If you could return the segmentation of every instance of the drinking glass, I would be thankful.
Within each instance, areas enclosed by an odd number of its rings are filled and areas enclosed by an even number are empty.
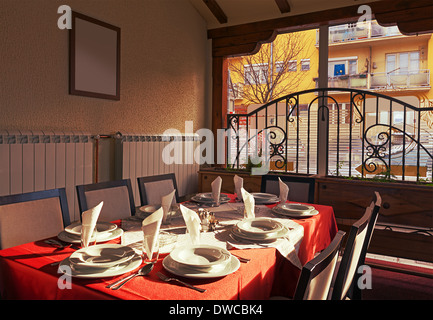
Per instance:
[[[243,219],[246,219],[247,217],[245,207],[244,205],[241,205],[237,207],[236,210],[237,213],[243,216]],[[254,210],[255,214],[258,214],[260,212],[260,208],[256,206],[255,205]]]
[[[170,253],[174,248],[176,244],[177,236],[168,232],[164,231],[160,231],[159,238],[158,237],[159,248],[159,252],[162,253]]]

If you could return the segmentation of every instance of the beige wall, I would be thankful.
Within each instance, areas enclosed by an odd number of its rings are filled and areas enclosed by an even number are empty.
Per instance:
[[[184,132],[184,120],[194,121],[194,130],[205,127],[209,120],[205,118],[210,108],[207,92],[209,87],[209,42],[207,38],[205,22],[187,0],[69,0],[65,1],[45,0],[0,0],[0,31],[2,39],[0,49],[0,130],[22,130],[75,132],[80,131],[93,134],[110,134],[116,132],[144,134],[160,134],[170,127]],[[61,4],[67,4],[75,11],[109,23],[121,28],[121,100],[116,101],[68,95],[68,67],[68,31],[58,29],[57,22],[60,16],[56,11]]]

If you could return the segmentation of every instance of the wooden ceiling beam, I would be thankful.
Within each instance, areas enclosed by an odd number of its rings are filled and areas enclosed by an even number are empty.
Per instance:
[[[432,17],[427,19],[420,19],[412,21],[402,22],[397,24],[398,27],[400,32],[405,35],[409,35],[431,33],[433,32],[433,21]]]
[[[265,31],[257,33],[248,34],[237,36],[222,38],[218,38],[213,40],[213,47],[216,48],[228,47],[235,46],[243,44],[247,44],[256,43],[258,39],[265,39],[265,41],[273,41],[278,33],[271,30],[269,31]]]
[[[375,17],[383,26],[390,25],[397,23],[407,22],[419,20],[428,19],[433,17],[433,5],[427,6],[429,7],[414,8],[406,10],[396,11],[381,13],[375,13]]]
[[[203,1],[215,17],[221,24],[227,23],[228,21],[226,14],[224,12],[219,5],[216,0],[203,0]]]
[[[287,0],[274,0],[277,5],[279,9],[282,14],[287,13],[289,13],[291,10],[290,5]]]
[[[258,44],[272,41],[276,33],[283,33],[317,28],[323,24],[335,25],[345,23],[356,22],[360,16],[358,12],[358,5],[348,7],[332,9],[324,11],[292,16],[241,25],[208,30],[208,38],[212,39],[214,56],[222,56],[239,55],[241,50],[249,48],[258,50],[254,43]],[[408,35],[420,34],[433,32],[433,18],[430,14],[432,8],[431,1],[419,0],[420,1],[398,0],[386,0],[368,3],[372,7],[372,12],[379,24],[386,26],[393,25],[397,25],[402,33]],[[244,52],[244,54],[248,54],[252,52]]]
[[[338,8],[304,14],[285,17],[233,26],[217,28],[208,30],[208,38],[215,39],[220,37],[237,36],[249,33],[256,33],[268,30],[279,30],[295,28],[301,29],[316,28],[322,24],[336,25],[341,23],[356,22],[360,15],[358,12],[359,5],[354,5],[348,7]],[[386,0],[367,3],[372,9],[372,14],[379,14],[390,13],[391,16],[399,12],[407,12],[407,10],[414,9],[419,13],[424,11],[423,7],[431,6],[431,0],[419,0],[415,1],[405,0]]]

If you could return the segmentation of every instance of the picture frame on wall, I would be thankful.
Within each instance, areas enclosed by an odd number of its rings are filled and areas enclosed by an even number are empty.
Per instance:
[[[88,16],[72,11],[72,27],[69,32],[69,71],[70,76],[69,93],[75,95],[114,100],[120,100],[120,28]]]

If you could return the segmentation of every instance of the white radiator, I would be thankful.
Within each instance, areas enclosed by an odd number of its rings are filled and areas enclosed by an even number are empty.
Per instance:
[[[33,132],[0,132],[0,196],[60,188],[66,188],[70,217],[71,221],[79,220],[80,216],[75,188],[76,185],[92,183],[93,179],[93,139],[89,134],[75,133]]]
[[[137,181],[137,177],[141,177],[171,173],[175,173],[179,196],[182,196],[198,192],[198,175],[199,165],[193,160],[192,153],[200,144],[196,135],[177,137],[172,137],[157,135],[131,135],[125,134],[116,138],[116,179],[125,179],[130,178],[136,205],[140,205],[139,191]],[[166,164],[162,158],[163,149],[174,139],[182,139],[179,145],[181,146],[182,156],[181,163]],[[189,156],[189,160],[185,159]]]

